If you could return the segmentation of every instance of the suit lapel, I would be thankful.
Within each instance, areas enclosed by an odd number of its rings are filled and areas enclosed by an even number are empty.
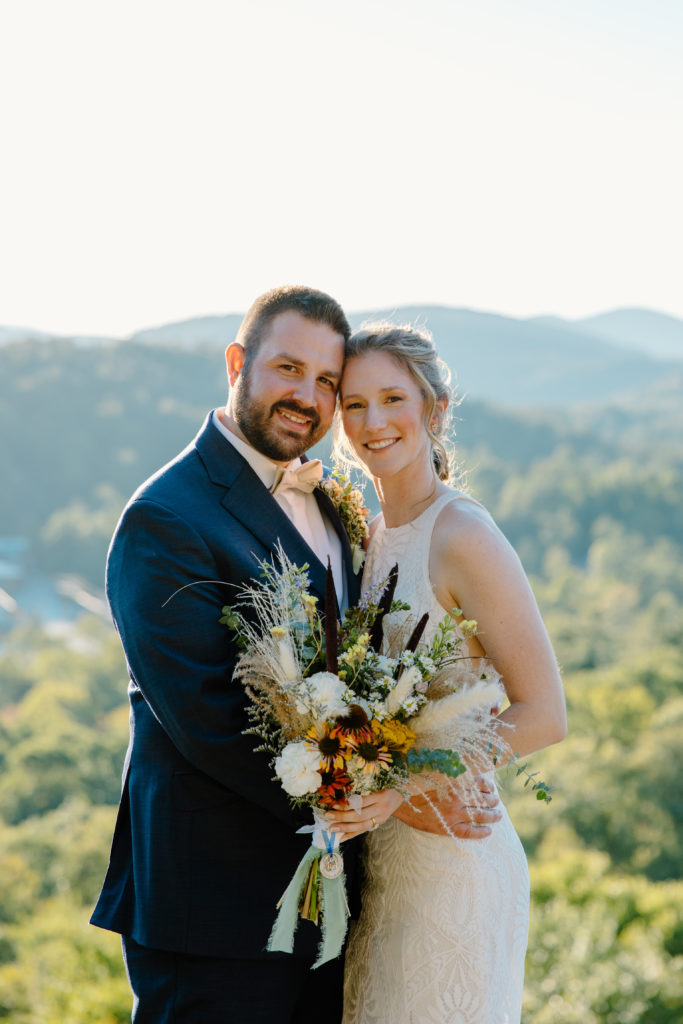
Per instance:
[[[282,509],[246,461],[213,425],[210,414],[194,443],[210,478],[221,490],[218,500],[225,510],[258,540],[260,545],[272,553],[279,541],[290,560],[300,567],[307,563],[312,588],[322,600],[325,592],[325,568]]]
[[[223,495],[221,503],[225,509],[260,541],[263,546],[274,552],[278,541],[290,560],[300,567],[307,563],[312,587],[322,599],[325,589],[325,568],[286,514],[251,469],[245,461],[243,471],[238,477],[233,487]]]

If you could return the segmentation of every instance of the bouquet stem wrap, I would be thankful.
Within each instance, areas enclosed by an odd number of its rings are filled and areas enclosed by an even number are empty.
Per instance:
[[[279,904],[279,911],[267,947],[268,951],[292,952],[299,914],[315,921],[320,914],[322,936],[317,958],[312,968],[316,968],[340,955],[346,935],[349,913],[345,889],[345,876],[343,871],[335,878],[326,877],[319,869],[321,857],[334,852],[339,846],[339,835],[325,831],[324,822],[314,808],[315,824],[298,829],[300,833],[312,833],[312,844],[301,860]],[[302,903],[306,903],[306,913],[301,912]]]

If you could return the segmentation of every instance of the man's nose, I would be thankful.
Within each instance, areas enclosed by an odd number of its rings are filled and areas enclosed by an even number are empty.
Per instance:
[[[297,381],[293,393],[293,397],[300,402],[302,406],[311,407],[316,405],[316,383],[315,379],[301,376]]]

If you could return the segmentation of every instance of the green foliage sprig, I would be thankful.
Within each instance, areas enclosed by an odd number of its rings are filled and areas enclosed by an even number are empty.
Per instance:
[[[552,800],[551,792],[553,787],[541,780],[537,778],[539,771],[530,772],[528,769],[528,762],[516,768],[516,776],[525,775],[524,787],[526,788],[531,784],[532,791],[536,791],[536,799],[548,803]],[[516,761],[510,762],[513,766]]]
[[[448,776],[452,778],[457,778],[468,770],[455,751],[447,749],[439,749],[413,748],[406,754],[406,766],[411,773],[419,773],[425,771],[434,771]]]

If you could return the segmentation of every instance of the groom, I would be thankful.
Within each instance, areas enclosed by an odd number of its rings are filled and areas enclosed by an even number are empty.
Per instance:
[[[278,541],[295,564],[308,564],[312,592],[324,601],[325,565],[330,558],[340,607],[357,601],[359,582],[353,572],[350,545],[331,501],[314,483],[317,464],[305,466],[304,479],[296,478],[302,455],[325,435],[331,423],[350,328],[340,306],[326,294],[299,286],[271,290],[253,303],[226,355],[230,394],[227,407],[210,413],[193,443],[139,489],[128,504],[114,534],[107,565],[107,595],[128,663],[131,734],[108,872],[91,922],[120,933],[134,999],[134,1024],[308,1024],[323,1018],[330,1024],[341,1020],[342,959],[311,970],[320,933],[314,925],[300,921],[293,956],[264,951],[278,901],[311,839],[295,833],[301,823],[252,738],[246,736],[245,696],[231,677],[237,653],[229,631],[218,622],[221,607],[260,572],[259,561],[271,556]],[[345,867],[354,877],[354,843],[346,844]],[[466,835],[473,816],[459,808],[460,818]],[[416,826],[432,829],[428,815],[422,814]],[[479,821],[495,820],[496,811],[482,812]]]

